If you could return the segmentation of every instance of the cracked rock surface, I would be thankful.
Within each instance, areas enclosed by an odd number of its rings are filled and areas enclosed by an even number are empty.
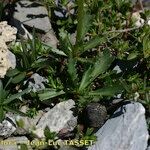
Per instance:
[[[14,13],[14,19],[18,20],[25,25],[32,28],[33,27],[34,27],[39,30],[46,32],[47,32],[52,29],[51,24],[48,17],[48,12],[46,8],[41,4],[37,2],[32,2],[28,0],[23,0],[18,2],[17,1],[15,9],[16,11]]]
[[[8,137],[15,132],[16,128],[15,125],[11,119],[7,120],[6,119],[1,123],[0,124],[0,137]]]
[[[62,102],[59,103],[42,116],[38,123],[34,132],[37,136],[41,138],[44,137],[44,130],[46,126],[49,127],[50,131],[58,133],[59,131],[63,129],[68,129],[66,130],[71,131],[76,127],[77,123],[77,117],[74,117],[73,115],[73,111],[71,109],[75,107],[75,103],[74,101],[70,99],[70,100]]]
[[[6,44],[9,42],[11,42],[15,40],[16,39],[16,35],[17,31],[16,28],[14,28],[8,25],[6,21],[2,21],[4,22],[0,22],[0,78],[4,78],[5,75],[8,69],[10,68],[14,69],[16,66],[16,59],[14,54],[8,50],[8,46]]]
[[[147,146],[148,138],[148,132],[145,117],[145,110],[142,104],[135,102],[137,103],[131,103],[124,105],[118,109],[108,121],[100,128],[96,134],[97,136],[97,140],[95,144],[87,149],[90,150],[146,150]]]

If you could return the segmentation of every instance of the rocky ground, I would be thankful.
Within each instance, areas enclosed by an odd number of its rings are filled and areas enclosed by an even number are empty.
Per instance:
[[[61,142],[59,150],[75,150],[79,149],[96,150],[149,150],[148,140],[149,136],[145,113],[145,109],[141,103],[135,101],[125,100],[116,97],[111,103],[109,107],[113,113],[110,117],[107,111],[110,111],[103,105],[96,102],[88,104],[81,115],[77,117],[75,113],[76,105],[73,99],[69,99],[66,101],[60,102],[44,109],[39,110],[33,118],[31,118],[8,112],[6,117],[0,125],[0,150],[16,150],[20,149],[23,150],[23,145],[26,144],[25,150],[40,149],[46,149],[44,144],[39,143],[40,141],[44,141],[45,137],[44,131],[47,126],[50,131],[56,133],[57,137],[53,140]],[[33,39],[32,31],[34,27],[41,41],[50,47],[57,48],[59,41],[57,37],[55,29],[50,20],[48,11],[46,7],[38,1],[21,0],[12,4],[8,4],[5,14],[6,22],[0,22],[0,58],[7,58],[4,67],[0,67],[0,76],[4,77],[9,68],[15,68],[17,62],[16,62],[14,54],[10,51],[8,43],[16,41],[16,33],[17,35],[17,39],[21,38],[26,39],[28,38]],[[76,147],[67,145],[68,146],[63,145],[60,139],[62,138],[66,139],[75,135],[73,132],[78,124],[82,129],[82,125],[79,123],[80,117],[82,117],[81,122],[89,127],[94,128],[94,134],[98,137],[95,143],[87,148]],[[48,82],[46,78],[36,73],[34,73],[29,80],[23,82],[32,88],[34,92],[45,89],[45,83]],[[60,11],[56,10],[55,15],[61,18],[64,14],[65,8],[60,8]],[[20,110],[25,113],[29,111],[27,106],[22,106]],[[149,0],[145,0],[143,5],[147,10],[149,7]],[[116,67],[115,69],[119,72],[123,70]],[[74,42],[75,38],[74,33],[71,40]],[[59,1],[56,1],[56,5],[59,5]],[[5,48],[6,54],[2,53]],[[69,5],[74,2],[71,0]],[[140,26],[138,22],[136,26]],[[7,31],[10,33],[3,33]],[[71,13],[74,13],[73,9]],[[3,60],[0,60],[3,64]],[[7,36],[9,37],[6,41]],[[5,38],[1,38],[5,36]]]

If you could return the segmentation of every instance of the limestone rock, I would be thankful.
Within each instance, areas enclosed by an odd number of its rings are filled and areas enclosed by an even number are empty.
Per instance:
[[[15,40],[16,40],[17,29],[8,25],[6,21],[2,21],[4,22],[0,22],[0,37],[5,43],[14,41]]]
[[[28,83],[28,87],[33,89],[31,90],[34,92],[35,92],[45,89],[45,87],[44,83],[47,83],[49,81],[44,77],[43,77],[36,73],[35,73],[30,77],[29,81],[30,80]],[[25,81],[24,83],[25,85],[27,81]]]
[[[143,18],[141,18],[140,12],[134,12],[132,15],[132,17],[135,22],[135,26],[138,27],[142,27],[143,26],[145,22]]]
[[[50,31],[43,35],[41,39],[43,42],[50,46],[51,46],[55,48],[57,48],[58,40],[55,35],[53,31],[54,30],[50,30]]]
[[[3,40],[3,39],[0,38],[0,78],[4,78],[5,75],[8,69],[10,68],[14,69],[16,66],[16,59],[14,54],[8,50],[7,46]]]
[[[41,34],[41,41],[52,47],[56,48],[58,43],[58,41],[52,28],[51,25],[48,15],[48,12],[45,6],[44,6],[40,3],[35,1],[23,0],[22,0],[18,2],[17,1],[14,14],[12,19],[11,20],[11,24],[13,24],[18,30],[19,31],[18,34],[25,39],[26,39],[29,37],[31,39],[33,38],[31,34],[28,31],[26,27],[33,29],[33,26],[36,30],[37,31],[42,31]],[[43,33],[45,34],[42,34]]]
[[[76,31],[74,34],[73,32],[70,36],[70,40],[73,45],[75,45],[76,41]]]
[[[29,39],[27,38],[33,39],[33,37],[29,32],[27,28],[23,25],[24,24],[20,22],[20,21],[13,18],[11,18],[10,23],[14,26],[16,27],[18,32],[17,31],[18,36],[24,39]]]
[[[7,56],[8,61],[9,59],[10,64],[10,68],[14,69],[16,66],[16,58],[14,54],[10,51],[8,49]]]
[[[16,28],[14,28],[8,25],[6,21],[2,21],[4,22],[0,22],[0,78],[4,78],[5,75],[8,69],[10,68],[14,69],[16,66],[16,59],[14,54],[9,51],[7,46],[6,44],[7,42],[11,42],[15,40],[16,39],[16,35],[17,31]]]
[[[43,115],[45,113],[41,110],[37,112],[37,113],[33,118],[21,116],[17,114],[8,114],[11,115],[16,122],[16,123],[18,126],[16,130],[16,133],[14,134],[21,134],[22,132],[26,133],[30,133],[36,126],[37,123]],[[27,106],[23,106],[20,111],[24,112],[25,114],[29,108]]]
[[[41,138],[44,137],[44,130],[46,126],[48,126],[50,130],[50,131],[58,133],[61,129],[67,129],[68,131],[72,131],[75,127],[77,124],[77,117],[74,117],[73,115],[73,111],[71,109],[75,107],[75,102],[73,100],[69,100],[67,101],[61,102],[55,106],[42,116],[38,123],[34,132],[37,136]]]
[[[9,120],[6,120],[6,119],[1,123],[0,124],[0,137],[8,137],[15,132],[16,128],[15,123],[13,122],[14,121],[9,118]]]
[[[133,15],[132,13],[132,18],[135,23],[134,23],[136,27],[141,27],[145,24],[150,25],[149,22],[150,22],[150,18],[147,18],[147,22],[144,22],[146,21],[142,18],[141,13],[144,13],[145,10],[150,10],[150,1],[148,0],[132,0],[132,2],[134,6],[133,11],[134,9]]]
[[[23,0],[18,2],[17,1],[15,9],[16,11],[14,13],[14,17],[13,15],[14,19],[15,19],[19,21],[25,25],[26,25],[32,28],[34,27],[39,30],[46,32],[49,32],[47,31],[51,30],[51,24],[48,17],[48,13],[46,8],[41,4],[37,2],[32,2],[28,0]]]
[[[148,138],[148,132],[145,117],[145,110],[141,103],[130,103],[125,105],[124,105],[116,111],[110,119],[100,128],[96,134],[97,136],[97,140],[95,144],[87,149],[90,150],[146,150],[147,146]]]
[[[146,150],[150,150],[150,146],[148,146]]]

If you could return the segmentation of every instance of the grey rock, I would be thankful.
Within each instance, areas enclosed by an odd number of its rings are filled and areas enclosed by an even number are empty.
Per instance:
[[[18,2],[17,1],[15,9],[16,11],[14,13],[13,18],[19,21],[25,25],[26,25],[32,28],[34,27],[39,30],[46,32],[49,32],[47,31],[51,30],[51,25],[48,15],[47,9],[41,4],[36,2],[32,2],[28,0],[23,0]]]
[[[62,12],[54,10],[55,17],[56,16],[60,18],[63,18],[64,16],[64,14]]]
[[[61,0],[55,0],[55,4],[57,5],[61,5]],[[75,0],[68,0],[68,2],[75,2]]]
[[[75,45],[76,39],[76,32],[70,35],[70,40],[73,45]]]
[[[30,27],[32,30],[33,26],[38,31],[42,31],[41,35],[43,32],[44,34],[40,36],[42,41],[43,42],[50,46],[54,47],[55,48],[57,47],[58,41],[52,28],[51,25],[48,15],[48,11],[47,10],[43,5],[38,2],[32,1],[34,2],[32,2],[28,0],[22,0],[18,2],[17,1],[14,14],[12,19],[11,20],[11,24],[17,28],[18,30],[18,35],[24,38],[25,39],[29,39],[27,38],[33,39],[33,36],[28,32],[28,28],[25,27]]]
[[[148,132],[145,117],[145,110],[141,103],[130,103],[125,105],[124,105],[116,111],[110,119],[104,124],[102,128],[100,128],[96,134],[97,135],[97,139],[96,143],[92,146],[87,149],[90,150],[146,150],[147,146],[148,136]]]
[[[118,65],[117,65],[113,68],[114,72],[115,70],[117,74],[121,73],[122,71]]]
[[[100,128],[104,123],[107,117],[107,112],[106,107],[98,103],[92,103],[90,104],[86,107],[85,114],[84,118],[86,118],[86,124],[91,127]]]
[[[150,150],[150,146],[148,146],[146,150]]]
[[[20,22],[20,21],[13,18],[12,17],[10,23],[13,27],[14,25],[17,29],[17,33],[19,36],[20,37],[24,39],[29,39],[27,38],[33,39],[33,37],[29,32],[25,26],[24,27],[23,23]]]
[[[21,145],[20,147],[20,144],[26,144],[26,145],[28,149],[28,150],[32,150],[31,146],[29,144],[29,139],[28,141],[27,137],[23,136],[21,137],[11,137],[7,139],[1,141],[0,144],[0,150],[16,150],[20,149]]]
[[[32,88],[32,91],[35,92],[45,89],[45,87],[44,83],[47,83],[49,81],[47,79],[43,77],[36,73],[34,73],[30,78],[31,81],[28,82],[28,86],[30,88]],[[26,80],[24,83],[25,85],[27,82]]]
[[[71,15],[74,15],[75,13],[74,5],[75,6],[74,0],[69,0],[67,4],[65,5],[67,6],[62,6],[61,1],[56,1],[55,3],[58,8],[58,10],[54,10],[54,15],[59,18],[65,18]]]
[[[32,118],[28,117],[21,116],[17,114],[13,114],[13,116],[12,116],[14,120],[15,120],[17,125],[18,125],[14,134],[17,135],[21,135],[21,134],[23,135],[31,132],[36,126],[36,125],[40,119],[44,114],[45,113],[41,110],[39,111],[38,111],[36,115],[33,117]],[[26,112],[30,109],[26,106],[23,106],[20,110],[21,112],[28,113]]]
[[[14,54],[10,51],[8,51],[7,57],[8,59],[11,64],[11,68],[14,69],[16,66],[16,58]]]
[[[50,31],[43,35],[41,39],[44,43],[54,48],[57,48],[58,40],[56,37],[54,32],[52,31],[54,30],[50,30]]]
[[[124,101],[123,99],[119,98],[118,99],[114,99],[112,102],[113,105],[117,104]]]
[[[31,128],[28,128],[28,130],[26,130],[22,127],[18,127],[18,125],[14,133],[12,134],[15,136],[20,136],[29,134],[31,132],[27,131]],[[24,120],[24,122],[25,122],[25,121]]]
[[[59,103],[42,116],[38,123],[36,127],[36,130],[32,132],[35,134],[39,137],[42,138],[44,137],[44,130],[46,126],[49,127],[50,131],[58,133],[60,130],[64,129],[70,131],[71,131],[76,127],[77,123],[77,117],[74,117],[73,115],[73,111],[71,109],[75,107],[75,102],[73,100],[70,100],[62,102]]]
[[[6,119],[1,123],[0,124],[0,137],[8,137],[14,133],[16,129],[16,126],[13,120],[14,119],[8,118],[6,121]]]

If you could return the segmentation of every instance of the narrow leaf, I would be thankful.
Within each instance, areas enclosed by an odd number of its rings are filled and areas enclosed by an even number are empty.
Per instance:
[[[6,99],[5,99],[3,103],[4,105],[8,104],[14,100],[19,98],[23,95],[29,92],[29,89],[27,89],[23,90],[23,91],[16,94],[12,95]]]
[[[77,29],[77,39],[76,44],[79,43],[81,43],[83,40],[85,36],[85,35],[89,29],[90,25],[91,15],[89,14],[88,13],[85,7],[84,6],[84,0],[79,0],[77,1],[78,3],[78,11],[77,22],[78,20]]]
[[[26,76],[26,72],[21,72],[21,73],[14,77],[11,82],[15,84],[16,84],[22,81]]]
[[[82,50],[81,54],[86,51],[90,49],[94,48],[106,42],[107,40],[107,38],[103,36],[104,37],[97,36],[91,39],[87,42],[84,44],[84,48],[82,49],[83,51]]]
[[[48,45],[44,43],[43,42],[43,47],[47,50],[48,50],[56,54],[63,56],[67,56],[64,52],[56,48],[52,48],[54,47]]]
[[[4,120],[5,116],[5,114],[2,106],[0,106],[0,123]]]
[[[122,91],[123,90],[122,86],[117,85],[113,85],[115,86],[106,87],[99,89],[95,91],[89,92],[89,96],[101,96],[99,97],[106,96],[113,96],[118,93]]]
[[[26,114],[20,111],[13,108],[11,108],[7,106],[7,108],[5,105],[4,109],[9,112],[14,112],[12,113],[18,114],[22,116],[28,116]]]
[[[77,78],[77,74],[76,63],[75,59],[71,58],[70,58],[68,62],[68,72],[70,76],[72,81],[75,82]]]
[[[90,80],[90,76],[92,72],[93,68],[92,67],[88,67],[90,68],[85,72],[83,76],[80,84],[79,91],[85,90],[83,89],[86,88],[88,85],[89,84],[92,82],[88,80]]]
[[[39,93],[38,95],[40,100],[42,101],[50,99],[56,97],[60,95],[65,94],[66,93],[62,90],[60,91],[56,91],[55,89],[46,89],[48,90],[44,90],[43,93]]]
[[[34,68],[38,68],[38,70],[42,69],[43,68],[49,67],[50,65],[50,61],[47,59],[42,58],[44,59],[39,59],[33,63],[32,63],[31,67]]]
[[[30,52],[26,49],[29,49],[27,47],[27,43],[25,41],[21,40],[21,45],[23,52],[20,53],[20,54],[22,58],[22,61],[24,62],[22,62],[24,66],[21,67],[29,68],[30,66],[30,58],[31,60]]]
[[[79,89],[79,91],[82,91],[83,90],[95,80],[99,75],[104,73],[110,66],[114,59],[110,54],[109,52],[104,52],[97,60],[92,67],[90,66],[89,68],[84,74],[82,78],[81,83]]]

